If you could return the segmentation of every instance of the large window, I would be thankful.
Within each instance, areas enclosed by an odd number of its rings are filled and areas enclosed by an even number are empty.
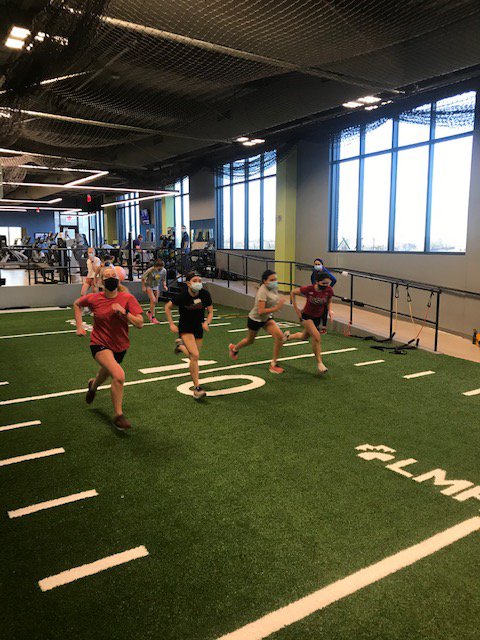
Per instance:
[[[119,238],[122,242],[127,240],[130,233],[133,240],[138,236],[140,230],[140,208],[138,202],[122,202],[139,198],[139,192],[129,192],[117,198],[118,203],[116,208],[117,212],[117,229]]]
[[[269,152],[244,160],[240,160],[224,165],[218,169],[216,177],[217,221],[217,248],[229,249],[275,250],[276,206],[276,152]]]
[[[473,134],[475,118],[476,93],[472,91],[416,107],[393,118],[387,118],[340,132],[331,148],[331,236],[330,249],[334,251],[465,252],[466,244]]]
[[[17,239],[20,243],[22,236],[22,227],[15,227],[11,226],[9,227],[0,227],[0,235],[6,236],[6,241],[7,245],[13,245]]]
[[[177,248],[180,248],[182,239],[182,226],[186,228],[187,233],[190,234],[189,192],[189,177],[187,176],[175,183],[174,188],[178,193],[174,196],[174,209],[175,231],[175,243]]]

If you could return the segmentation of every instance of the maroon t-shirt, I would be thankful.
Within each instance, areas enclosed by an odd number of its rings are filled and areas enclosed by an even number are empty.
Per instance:
[[[127,320],[125,316],[118,314],[111,309],[112,305],[116,303],[121,305],[125,310],[133,315],[142,315],[142,309],[135,297],[127,291],[123,292],[119,291],[116,297],[112,298],[107,298],[104,293],[89,294],[82,297],[78,300],[78,304],[83,307],[88,307],[92,310],[94,318],[94,327],[91,335],[90,344],[104,346],[116,353],[121,352],[129,348],[130,344],[128,333],[129,329]]]
[[[333,287],[329,286],[322,288],[318,291],[316,290],[315,285],[308,285],[300,288],[300,293],[307,298],[303,311],[306,315],[317,318],[322,316],[324,311],[325,306],[334,295]]]

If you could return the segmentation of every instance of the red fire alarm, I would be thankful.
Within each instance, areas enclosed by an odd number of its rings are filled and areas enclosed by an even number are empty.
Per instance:
[[[86,196],[87,203],[91,203],[92,202],[92,198],[90,194],[87,194],[87,198]]]

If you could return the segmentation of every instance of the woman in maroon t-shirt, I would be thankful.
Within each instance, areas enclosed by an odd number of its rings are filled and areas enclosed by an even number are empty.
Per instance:
[[[121,363],[130,345],[128,334],[128,322],[138,328],[142,328],[143,324],[142,309],[134,296],[127,291],[120,283],[119,276],[124,275],[123,268],[111,266],[106,268],[103,274],[104,292],[82,296],[74,302],[74,310],[78,336],[86,336],[82,320],[82,307],[89,307],[93,313],[94,321],[94,327],[91,335],[90,344],[92,355],[99,364],[100,368],[95,378],[89,379],[86,400],[88,404],[93,402],[97,389],[108,377],[112,377],[111,388],[112,401],[114,408],[114,417],[113,422],[116,428],[124,431],[132,426],[123,414],[122,404],[125,375]]]
[[[323,363],[321,353],[321,336],[318,328],[322,319],[325,308],[328,309],[329,318],[332,319],[333,315],[331,311],[331,301],[334,294],[332,287],[328,285],[329,276],[323,272],[319,272],[315,274],[316,284],[293,289],[290,295],[293,306],[304,328],[303,331],[288,336],[288,340],[297,339],[304,340],[311,336],[312,342],[312,346],[317,362],[317,366],[319,373],[325,373],[328,369]],[[306,303],[301,312],[297,305],[296,298],[299,294],[307,298]]]

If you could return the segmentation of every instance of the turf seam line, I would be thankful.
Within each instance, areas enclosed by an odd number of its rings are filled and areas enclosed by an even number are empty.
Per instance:
[[[75,581],[81,578],[87,577],[133,560],[148,556],[149,553],[145,546],[139,546],[134,548],[106,557],[96,561],[73,568],[43,579],[38,582],[40,589],[44,592]]]
[[[0,401],[0,406],[22,403],[26,402],[85,393],[88,389],[82,388],[29,397],[25,397]],[[213,368],[202,371],[202,375],[214,372],[259,365],[270,364],[271,359],[267,359],[259,361],[243,363]],[[139,384],[143,384],[188,376],[189,372],[174,374],[171,375],[148,378],[124,382],[124,386],[131,386]],[[314,357],[313,353],[278,358],[278,362]],[[357,347],[333,350],[323,352],[321,356],[354,351],[358,351]],[[102,390],[109,389],[111,385],[100,385],[97,390]]]
[[[78,501],[97,496],[99,495],[95,489],[68,495],[63,497],[29,505],[29,506],[13,510],[6,512],[11,519],[20,517],[59,506],[72,503]]]
[[[260,640],[327,607],[332,604],[413,564],[466,537],[472,533],[480,530],[480,517],[476,516],[461,522],[448,529],[351,574],[306,596],[268,614],[232,632],[222,636],[218,640]]]
[[[46,450],[42,451],[6,459],[0,460],[0,466],[6,466],[20,462],[32,460],[51,456],[65,453],[65,448],[56,448],[54,449]]]
[[[24,427],[40,425],[42,421],[38,420],[34,420],[34,421],[23,422],[2,426],[0,428],[0,432],[5,431],[11,430]]]

